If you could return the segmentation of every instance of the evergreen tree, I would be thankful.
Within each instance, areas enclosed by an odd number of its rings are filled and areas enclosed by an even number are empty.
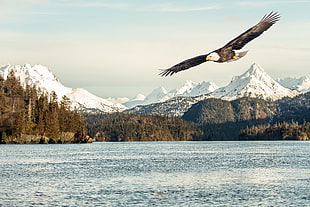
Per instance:
[[[35,87],[25,86],[25,90],[21,85],[20,81],[14,77],[14,73],[12,71],[6,79],[0,78],[0,143],[47,143],[46,138],[49,143],[72,143],[87,142],[86,136],[87,136],[84,122],[80,114],[76,112],[70,111],[69,102],[68,98],[63,98],[62,102],[58,103],[57,96],[55,92],[52,93],[48,96],[42,92],[38,92]]]

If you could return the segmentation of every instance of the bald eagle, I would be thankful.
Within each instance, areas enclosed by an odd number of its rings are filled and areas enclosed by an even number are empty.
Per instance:
[[[237,52],[234,50],[239,50],[243,48],[246,44],[254,39],[270,28],[274,24],[280,19],[280,15],[276,12],[272,12],[267,14],[262,18],[260,22],[255,25],[237,37],[229,42],[224,46],[207,54],[202,55],[191,58],[181,62],[167,69],[165,69],[158,75],[165,76],[172,75],[175,73],[185,70],[203,63],[207,61],[212,61],[220,63],[234,61],[239,59],[246,55],[247,51],[241,52]]]

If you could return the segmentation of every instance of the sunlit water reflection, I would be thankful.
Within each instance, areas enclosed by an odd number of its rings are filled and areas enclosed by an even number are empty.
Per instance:
[[[140,143],[99,143],[75,145],[0,145],[0,206],[310,206],[310,142],[144,142]]]

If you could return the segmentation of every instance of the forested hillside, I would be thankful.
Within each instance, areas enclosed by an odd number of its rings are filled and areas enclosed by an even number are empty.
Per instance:
[[[291,98],[287,98],[274,102],[256,98],[249,98],[247,97],[229,101],[213,98],[206,99],[195,104],[183,115],[182,119],[171,117],[166,117],[150,115],[128,114],[124,113],[104,114],[91,114],[85,115],[89,135],[95,138],[99,141],[166,141],[195,140],[202,140],[206,141],[213,140],[254,140],[299,139],[306,140],[310,138],[309,124],[310,118],[310,93]]]
[[[265,124],[249,127],[245,129],[241,130],[240,137],[241,140],[310,140],[310,92],[300,95],[296,97],[292,98],[285,98],[280,100],[276,102],[278,111],[276,116],[274,116],[270,124]]]
[[[255,98],[242,98],[232,101],[227,101],[219,99],[210,98],[193,105],[183,116],[182,118],[188,121],[196,123],[200,125],[203,131],[203,140],[238,140],[238,136],[240,132],[240,130],[246,128],[247,126],[251,126],[264,123],[269,123],[270,119],[276,114],[276,104],[273,102],[269,102],[261,99]]]
[[[96,138],[97,141],[111,141],[115,142],[124,141],[183,141],[200,140],[202,135],[200,130],[196,126],[185,121],[179,118],[164,117],[160,116],[144,115],[140,115],[121,113],[114,113],[112,114],[88,114],[84,115],[87,123],[88,132],[91,137]]]
[[[299,122],[295,122],[289,123],[285,122],[280,124],[281,123],[270,125],[264,125],[252,126],[252,127],[241,130],[239,138],[241,139],[239,140],[310,140],[310,122],[305,122],[302,124],[297,123]]]
[[[309,124],[310,120],[310,93],[306,93],[293,98],[285,98],[275,102],[254,98],[242,98],[232,101],[226,101],[219,99],[206,99],[195,104],[184,114],[182,118],[188,121],[193,122],[199,125],[203,131],[203,140],[234,140],[263,139],[266,135],[265,139],[301,139],[305,140],[310,138]]]
[[[57,101],[57,97],[55,93],[48,96],[39,92],[33,87],[27,86],[25,90],[14,76],[12,72],[5,80],[0,77],[0,143],[25,143],[29,144],[36,143],[74,143],[87,142],[87,134],[84,122],[79,113],[70,111],[68,99],[64,96],[60,104]]]

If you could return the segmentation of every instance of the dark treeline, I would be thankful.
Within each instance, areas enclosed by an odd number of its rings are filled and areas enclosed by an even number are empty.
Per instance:
[[[277,102],[267,101],[256,98],[242,98],[232,101],[228,101],[210,98],[193,105],[184,115],[181,120],[180,118],[120,113],[108,114],[91,114],[85,115],[89,135],[93,137],[98,141],[169,141],[192,140],[210,141],[229,140],[306,140],[310,138],[309,118],[310,114],[309,101],[309,93],[293,98],[287,98]]]
[[[280,123],[272,125],[264,125],[252,126],[252,127],[241,130],[240,136],[240,140],[310,140],[310,122],[306,122],[302,124],[298,124],[298,122],[294,122],[290,123],[284,122],[285,123]]]
[[[276,102],[268,101],[256,98],[242,98],[232,101],[227,101],[219,99],[209,99],[201,101],[195,104],[186,112],[184,114],[182,118],[188,121],[198,124],[203,132],[202,140],[249,140],[296,139],[300,139],[305,140],[309,139],[310,130],[309,126],[310,120],[310,93],[306,93],[293,98],[285,98]],[[297,123],[305,123],[303,124],[295,124]]]
[[[277,102],[278,113],[272,118],[272,122],[268,124],[264,124],[245,128],[246,129],[241,130],[240,135],[240,140],[310,140],[310,92],[302,94],[293,98],[284,98],[278,101]]]
[[[0,143],[19,143],[23,144],[42,143],[78,143],[87,141],[87,131],[83,120],[79,113],[70,111],[68,98],[64,97],[60,103],[58,103],[56,94],[53,93],[49,96],[39,92],[33,87],[27,86],[24,90],[19,80],[15,78],[12,72],[5,81],[1,76],[0,79]]]
[[[202,134],[200,130],[192,124],[189,123],[179,118],[164,117],[160,116],[144,115],[140,115],[121,113],[115,113],[111,114],[88,114],[84,115],[87,125],[89,135],[99,141],[123,142],[124,141],[183,141],[200,140]]]
[[[206,141],[239,140],[239,136],[240,130],[244,129],[248,126],[251,126],[268,123],[271,119],[276,113],[276,104],[272,102],[265,101],[261,99],[255,98],[242,98],[232,101],[228,101],[214,98],[210,98],[199,102],[195,104],[186,112],[184,114],[182,118],[188,121],[193,122],[199,125],[203,132],[202,140]]]

